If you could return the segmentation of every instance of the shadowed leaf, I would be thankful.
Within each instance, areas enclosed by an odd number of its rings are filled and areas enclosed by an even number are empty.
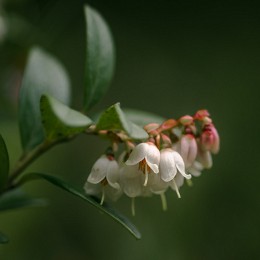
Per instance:
[[[0,134],[0,191],[5,185],[8,177],[9,167],[9,159],[8,152],[6,146],[6,145],[2,136]]]
[[[120,131],[124,131],[128,134],[130,138],[138,140],[143,140],[148,138],[148,135],[146,131],[142,128],[131,122],[122,110],[119,103],[114,104],[110,107],[100,115],[99,119],[96,126],[98,131],[99,130],[103,130]]]
[[[66,182],[60,178],[56,176],[46,174],[42,173],[32,173],[25,175],[22,180],[24,182],[35,179],[44,179],[50,183],[76,196],[89,203],[93,206],[95,207],[102,212],[105,213],[128,230],[135,238],[139,239],[141,238],[141,234],[140,233],[137,229],[127,218],[117,211],[111,207],[106,203],[105,203],[101,206],[96,198],[85,194],[71,184]]]
[[[67,105],[70,99],[70,85],[68,77],[62,65],[54,58],[49,54],[39,48],[33,48],[30,53],[24,74],[20,91],[19,102],[19,122],[22,145],[25,151],[29,151],[39,144],[44,140],[44,134],[41,122],[40,109],[40,97],[44,94],[49,94],[57,98]]]
[[[92,120],[87,117],[79,112],[72,109],[62,103],[56,99],[50,96],[43,95],[41,99],[41,104],[42,122],[45,130],[46,138],[49,140],[54,140],[65,137],[69,137],[84,131],[87,127],[91,125]]]
[[[85,91],[84,106],[86,111],[94,105],[103,97],[106,92],[108,88],[114,73],[115,53],[113,41],[110,31],[108,26],[104,20],[98,12],[89,6],[85,6],[86,32],[86,55],[85,78]]]

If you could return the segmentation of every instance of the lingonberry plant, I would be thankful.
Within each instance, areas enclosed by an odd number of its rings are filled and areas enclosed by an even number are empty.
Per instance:
[[[167,119],[145,112],[133,110],[122,110],[118,102],[99,114],[99,118],[94,121],[87,116],[88,112],[101,98],[106,92],[114,72],[114,46],[108,26],[98,12],[86,5],[84,11],[86,19],[86,59],[84,103],[82,112],[74,110],[69,107],[70,99],[70,83],[66,72],[61,64],[54,58],[39,47],[32,48],[29,55],[20,90],[19,101],[19,123],[23,153],[14,168],[9,173],[9,155],[4,139],[0,135],[0,210],[2,210],[36,204],[40,202],[21,193],[20,187],[27,182],[37,179],[43,179],[60,188],[84,200],[110,216],[121,224],[137,238],[141,237],[140,233],[129,220],[107,204],[107,200],[117,200],[124,194],[131,198],[132,214],[135,215],[134,198],[142,196],[151,196],[155,194],[161,197],[163,210],[167,209],[165,193],[169,188],[173,189],[180,199],[180,187],[186,182],[190,186],[192,176],[199,176],[203,169],[212,167],[212,153],[216,154],[219,150],[219,138],[218,133],[207,110],[199,110],[193,116],[187,115],[183,116],[178,119]],[[71,140],[80,134],[93,135],[110,141],[109,147],[105,147],[105,152],[96,160],[84,185],[77,187],[56,176],[38,172],[24,173],[28,166],[41,155],[57,144]],[[4,244],[8,240],[5,235],[0,234],[0,242]]]

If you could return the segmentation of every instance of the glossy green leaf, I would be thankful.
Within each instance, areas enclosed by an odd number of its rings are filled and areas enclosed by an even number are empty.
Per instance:
[[[6,146],[6,145],[2,136],[0,134],[0,190],[3,189],[6,183],[8,177],[9,169],[9,159],[8,152]]]
[[[29,207],[44,206],[46,205],[46,201],[43,199],[36,198],[32,198],[19,189],[16,189],[4,194],[0,197],[0,211],[4,211],[16,209],[20,208]]]
[[[40,108],[42,116],[42,121],[45,131],[46,138],[49,140],[55,140],[60,138],[69,137],[84,131],[87,127],[91,125],[92,120],[87,117],[81,113],[70,108],[51,96],[43,95],[40,102]]]
[[[85,194],[79,189],[75,187],[71,184],[66,182],[60,178],[56,176],[46,174],[42,173],[31,173],[29,174],[24,176],[22,181],[24,182],[29,180],[36,179],[44,179],[49,182],[58,187],[76,196],[89,203],[93,206],[95,207],[102,212],[107,214],[109,216],[128,230],[135,238],[139,239],[141,238],[141,234],[140,233],[137,229],[127,218],[117,211],[111,207],[106,203],[105,203],[101,206],[98,199],[92,196],[89,196]]]
[[[1,232],[0,233],[0,244],[4,244],[9,242],[9,240],[7,236]]]
[[[110,107],[100,115],[99,119],[96,126],[98,131],[99,130],[103,130],[120,131],[124,131],[128,134],[130,138],[138,140],[143,140],[148,138],[148,135],[144,129],[139,126],[138,126],[130,121],[127,116],[122,110],[119,103],[114,104]]]
[[[30,150],[42,142],[44,138],[44,131],[41,123],[40,106],[40,97],[44,94],[49,94],[59,99],[62,103],[68,104],[70,99],[70,86],[69,79],[62,65],[54,58],[49,54],[39,48],[33,48],[30,52],[24,75],[20,91],[19,104],[19,122],[22,145],[25,151]]]
[[[86,55],[85,78],[85,91],[84,106],[86,111],[98,102],[103,96],[106,92],[109,86],[112,79],[114,73],[115,55],[113,40],[108,26],[104,20],[98,12],[89,6],[85,6],[86,32]]]
[[[164,122],[166,119],[160,116],[149,112],[132,109],[123,109],[124,112],[131,121],[138,125],[143,127],[144,126],[151,123],[156,123],[160,124]]]

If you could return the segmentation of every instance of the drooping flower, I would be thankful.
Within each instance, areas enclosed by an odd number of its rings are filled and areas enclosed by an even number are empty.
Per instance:
[[[180,140],[176,145],[176,150],[178,151],[182,158],[185,164],[185,167],[188,168],[192,165],[195,160],[197,153],[198,148],[197,147],[197,143],[193,134],[184,134],[186,135],[182,135]]]
[[[191,166],[187,168],[187,172],[188,172],[193,176],[197,177],[201,175],[202,170],[204,169],[203,165],[199,162],[195,160]]]
[[[152,172],[156,173],[156,175],[159,171],[160,153],[158,149],[153,143],[149,142],[145,143],[141,143],[136,146],[131,153],[128,159],[125,163],[127,166],[139,165],[139,169],[145,174],[145,177],[144,186],[146,186],[148,181],[148,174]]]
[[[122,187],[123,192],[129,197],[132,198],[143,195],[142,194],[142,182],[141,175],[142,177],[142,172],[139,170],[138,165],[130,166],[124,165],[120,170],[120,183]]]
[[[180,178],[180,182],[178,183],[182,184],[182,178],[190,179],[191,175],[185,173],[185,165],[183,160],[179,153],[170,148],[166,148],[161,150],[160,164],[159,166],[161,179],[165,182],[171,182],[171,187],[176,190],[177,195],[180,197],[178,186],[176,182],[176,180]]]
[[[197,157],[196,159],[204,168],[209,169],[212,167],[213,163],[212,159],[212,155],[211,155],[210,151],[206,151],[202,150],[201,146],[199,144]]]
[[[209,123],[204,126],[202,132],[200,139],[200,142],[202,150],[211,152],[214,154],[218,153],[220,145],[220,141],[218,133],[213,123]]]
[[[114,195],[116,198],[118,194],[119,195],[121,189],[119,183],[119,166],[117,162],[112,155],[102,155],[95,163],[92,168],[91,172],[88,177],[86,184],[85,183],[84,188],[87,194],[96,195],[100,192],[102,192],[102,198],[101,203],[102,205],[105,195],[106,194],[111,194],[112,200]]]

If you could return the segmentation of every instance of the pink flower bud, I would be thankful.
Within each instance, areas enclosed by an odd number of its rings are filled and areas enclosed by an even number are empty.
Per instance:
[[[204,126],[203,131],[200,137],[200,142],[202,150],[211,152],[214,154],[218,153],[220,144],[219,136],[217,131],[214,125],[212,123]]]
[[[205,117],[209,117],[210,115],[208,111],[206,110],[200,110],[196,112],[194,116],[194,119],[199,120],[203,120]]]
[[[188,115],[184,115],[186,116],[182,116],[179,120],[180,123],[185,126],[191,125],[193,122],[193,117],[192,117]]]

